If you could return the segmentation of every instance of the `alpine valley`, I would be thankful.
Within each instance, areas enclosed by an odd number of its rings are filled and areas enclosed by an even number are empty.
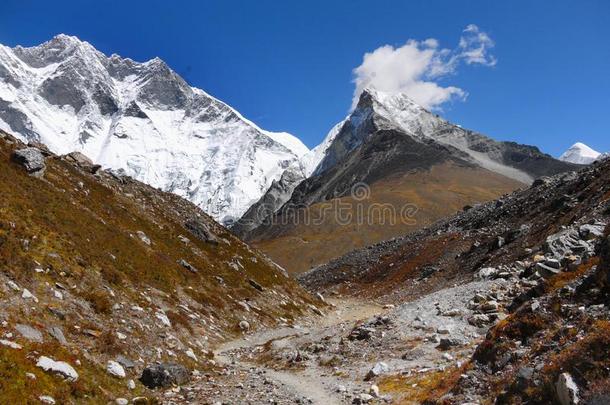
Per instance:
[[[0,47],[0,404],[115,404],[119,405],[254,404],[403,404],[450,405],[523,404],[598,405],[610,403],[610,159],[579,142],[557,159],[532,146],[497,140],[451,123],[402,94],[364,88],[353,108],[312,151],[293,135],[263,130],[226,104],[190,85],[158,58],[141,63],[115,55],[107,56],[74,36],[59,35],[38,47]]]

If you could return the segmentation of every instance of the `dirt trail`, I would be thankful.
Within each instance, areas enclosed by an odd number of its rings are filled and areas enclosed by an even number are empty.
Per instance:
[[[381,305],[370,302],[365,302],[354,299],[329,299],[328,302],[334,306],[323,318],[309,319],[305,326],[296,328],[292,327],[283,327],[261,331],[252,335],[230,341],[219,346],[214,352],[216,361],[221,365],[234,367],[244,370],[250,370],[253,364],[231,353],[242,349],[253,350],[271,341],[276,342],[287,339],[303,338],[314,341],[322,335],[332,333],[335,326],[344,323],[349,323],[370,318],[385,311]],[[266,377],[274,381],[297,397],[308,398],[315,404],[330,405],[343,403],[342,398],[330,383],[333,380],[316,368],[308,368],[304,370],[278,370],[257,364],[258,370],[263,369]]]

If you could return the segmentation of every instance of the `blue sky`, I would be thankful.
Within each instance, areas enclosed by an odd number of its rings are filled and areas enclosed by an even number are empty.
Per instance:
[[[454,56],[464,29],[473,23],[496,44],[487,50],[498,62],[494,64],[468,63],[464,59],[447,73],[427,80],[442,88],[456,87],[468,95],[437,106],[448,120],[499,139],[538,145],[546,152],[557,155],[576,141],[582,141],[600,151],[610,151],[610,130],[607,121],[610,97],[610,2],[606,1],[425,1],[253,1],[95,1],[79,0],[53,1],[3,0],[0,6],[0,43],[11,46],[39,44],[58,33],[76,35],[108,54],[115,53],[141,61],[159,56],[190,83],[227,102],[265,129],[290,132],[298,136],[310,147],[318,143],[332,126],[346,115],[351,105],[355,86],[353,69],[363,64],[363,55],[385,45],[399,50],[410,39],[421,41],[432,38],[438,42],[438,49],[449,49]]]

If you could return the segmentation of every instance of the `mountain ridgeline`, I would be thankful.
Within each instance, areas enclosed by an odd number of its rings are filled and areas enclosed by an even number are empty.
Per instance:
[[[265,131],[243,117],[234,109],[201,90],[190,86],[159,57],[143,63],[115,55],[108,57],[89,44],[71,36],[59,35],[47,42],[30,48],[0,46],[0,128],[14,134],[24,141],[40,141],[60,155],[78,150],[103,167],[119,170],[138,180],[189,199],[219,221],[227,222],[239,218],[270,186],[290,166],[302,172],[300,158],[309,151],[299,140],[290,134]]]
[[[345,121],[329,134],[330,141],[324,155],[312,176],[297,185],[291,193],[285,189],[279,194],[272,186],[273,199],[267,194],[245,214],[242,223],[233,228],[239,235],[255,244],[289,270],[299,272],[323,263],[350,250],[413,231],[467,206],[493,199],[530,183],[537,178],[576,169],[578,165],[557,160],[533,147],[509,142],[500,142],[450,123],[419,106],[404,95],[391,95],[368,89],[364,91],[356,108]],[[362,218],[359,224],[339,224],[335,212],[327,207],[335,201],[347,202],[355,210],[363,204],[366,212],[371,212],[371,205],[389,204],[391,212],[398,213],[409,204],[413,206],[412,219],[370,217]],[[358,184],[366,184],[368,194],[366,200],[355,200],[351,189]],[[307,217],[320,219],[314,224],[300,220]],[[290,196],[289,200],[278,197]]]

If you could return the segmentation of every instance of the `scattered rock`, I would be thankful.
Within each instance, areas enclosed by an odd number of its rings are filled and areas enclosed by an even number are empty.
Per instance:
[[[18,333],[19,333],[26,339],[34,342],[41,343],[43,342],[43,336],[41,332],[34,328],[30,326],[22,324],[17,324],[15,327]]]
[[[147,245],[151,246],[151,241],[149,237],[142,231],[137,231],[136,233],[140,240]]]
[[[118,355],[116,358],[116,361],[125,368],[129,368],[127,369],[133,368],[135,367],[135,363],[129,359],[122,355]]]
[[[453,347],[459,346],[463,343],[458,339],[452,338],[441,338],[440,341],[439,345],[437,347],[438,349],[443,350],[447,350]]]
[[[171,327],[171,322],[167,316],[163,311],[159,311],[155,313],[155,317],[165,326],[167,327]]]
[[[52,397],[47,395],[43,395],[38,398],[41,403],[53,405],[56,403],[55,399]]]
[[[189,271],[193,273],[198,273],[198,269],[191,265],[190,263],[183,259],[180,259],[178,262],[179,266],[180,265]]]
[[[46,371],[52,372],[58,374],[67,379],[71,381],[76,381],[79,376],[75,369],[67,363],[62,361],[56,361],[50,358],[45,356],[41,356],[38,360],[36,366]]]
[[[116,361],[111,360],[109,361],[108,361],[106,369],[109,374],[115,377],[123,378],[127,376],[124,369],[122,365]]]
[[[198,361],[198,359],[196,355],[195,354],[192,349],[187,349],[185,352],[185,353],[187,356],[188,357],[195,361]]]
[[[38,298],[33,295],[29,290],[24,288],[22,294],[22,298],[25,299],[30,299],[37,303],[39,302]]]
[[[389,367],[386,363],[382,362],[378,362],[369,371],[366,375],[364,381],[368,381],[384,373],[386,373],[390,371]]]
[[[65,337],[61,328],[56,326],[52,326],[47,328],[47,332],[54,338],[62,345],[67,345],[68,343]]]
[[[174,363],[165,363],[147,367],[144,369],[140,380],[142,384],[149,388],[166,387],[173,385],[180,385],[186,383],[189,379],[190,376],[188,370],[182,365]]]
[[[22,349],[22,346],[14,342],[8,340],[2,339],[0,339],[0,345],[1,345],[12,348],[13,349],[19,350]]]
[[[370,402],[372,399],[373,401],[373,396],[369,394],[363,393],[356,397],[354,402],[352,403],[358,404],[362,404]]]
[[[17,292],[21,291],[21,288],[14,282],[12,280],[8,280],[7,283],[6,283],[9,288],[14,291]]]
[[[264,290],[264,288],[258,283],[254,280],[253,279],[249,279],[248,281],[251,286],[257,290],[261,292],[265,291]]]
[[[249,330],[250,329],[250,325],[248,321],[243,320],[241,321],[240,321],[238,325],[241,330],[245,332]]]

